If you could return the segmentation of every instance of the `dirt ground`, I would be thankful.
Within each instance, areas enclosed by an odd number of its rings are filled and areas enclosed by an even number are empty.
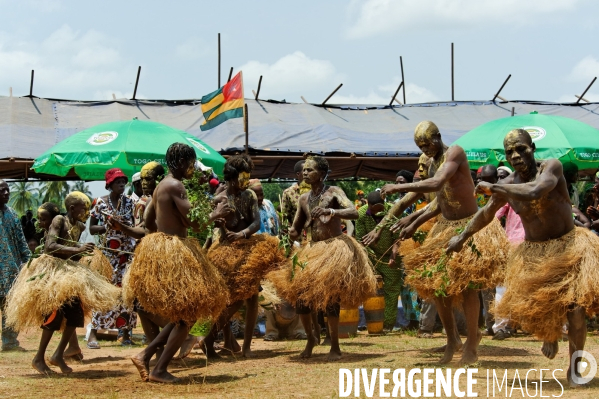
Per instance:
[[[128,357],[140,351],[140,347],[121,347],[117,342],[101,341],[101,350],[86,349],[82,329],[78,332],[85,359],[81,362],[69,362],[74,371],[71,375],[56,374],[49,376],[38,375],[30,366],[40,335],[39,330],[22,334],[19,338],[27,352],[0,352],[0,396],[7,398],[161,398],[174,397],[231,398],[339,397],[339,369],[371,368],[406,369],[406,374],[413,368],[434,367],[439,355],[428,353],[427,349],[444,344],[444,336],[438,333],[434,339],[417,339],[411,334],[392,334],[384,336],[371,336],[362,332],[355,338],[342,340],[343,359],[335,363],[326,362],[327,347],[316,347],[312,359],[300,360],[298,356],[306,341],[266,342],[259,338],[254,340],[253,348],[256,358],[248,360],[237,357],[228,357],[208,363],[199,350],[194,350],[186,360],[173,363],[169,370],[184,381],[177,385],[164,385],[142,382]],[[480,360],[473,367],[478,369],[475,390],[479,397],[487,397],[486,374],[495,369],[501,380],[506,368],[510,387],[517,368],[525,386],[524,376],[529,369],[551,369],[544,372],[543,396],[569,398],[599,398],[599,376],[591,382],[589,388],[562,390],[550,373],[555,369],[565,369],[554,374],[566,388],[565,370],[568,362],[567,343],[561,343],[559,353],[554,360],[545,359],[540,352],[540,342],[525,336],[504,341],[493,341],[487,337],[483,338],[479,350]],[[589,333],[586,350],[599,359],[599,335]],[[529,394],[533,396],[535,391],[534,378],[538,382],[538,372],[530,372],[528,384]],[[48,354],[52,354],[57,342],[57,337],[51,342]],[[522,397],[521,390],[514,390],[511,397]],[[505,390],[496,393],[494,397],[506,397]],[[139,342],[141,330],[137,328],[134,336]],[[379,389],[377,384],[374,397],[378,397]],[[448,368],[457,368],[455,360]],[[365,398],[363,386],[360,394]]]

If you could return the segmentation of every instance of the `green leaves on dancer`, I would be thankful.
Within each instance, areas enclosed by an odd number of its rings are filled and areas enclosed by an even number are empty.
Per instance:
[[[208,223],[212,209],[212,204],[209,195],[210,190],[208,182],[200,183],[200,181],[206,179],[206,173],[196,169],[191,177],[182,181],[187,193],[188,199],[191,205],[188,215],[191,221],[196,222],[201,226],[203,226],[202,232],[207,230],[212,232],[213,225]],[[205,239],[200,232],[200,234],[190,231],[190,236],[196,238]]]
[[[453,253],[448,255],[444,252],[433,267],[429,266],[427,262],[421,269],[418,268],[414,271],[419,275],[411,276],[412,279],[418,278],[429,279],[440,277],[441,281],[438,288],[433,292],[436,297],[447,297],[447,289],[451,282],[446,264],[451,260]],[[482,255],[474,243],[473,239],[470,239],[466,244],[479,259]],[[467,289],[482,289],[482,283],[473,283],[472,281],[467,284]],[[416,232],[413,237],[415,241],[422,243],[426,237],[427,233],[425,232],[420,232],[421,234],[416,240],[415,237],[418,232]],[[464,227],[456,229],[456,234],[460,234],[464,232]]]
[[[291,271],[291,276],[290,281],[293,281],[296,272],[296,268],[299,267],[303,270],[307,265],[307,261],[301,262],[299,260],[297,253],[296,253],[291,256],[293,249],[293,243],[289,235],[289,223],[280,212],[279,215],[281,222],[281,234],[278,246],[279,248],[283,249],[287,258],[291,257],[292,264]]]

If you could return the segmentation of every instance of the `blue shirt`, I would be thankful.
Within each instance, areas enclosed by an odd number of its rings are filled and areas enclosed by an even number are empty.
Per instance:
[[[262,204],[259,208],[260,216],[260,230],[256,233],[265,233],[273,236],[278,235],[279,229],[279,223],[275,208],[271,201],[264,199]]]
[[[6,296],[12,285],[19,273],[21,265],[29,260],[31,254],[26,241],[24,235],[20,221],[16,213],[12,209],[5,205],[3,210],[0,207],[0,296]]]

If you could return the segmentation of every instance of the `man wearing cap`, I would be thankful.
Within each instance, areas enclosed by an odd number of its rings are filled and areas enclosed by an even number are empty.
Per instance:
[[[112,168],[105,173],[106,188],[110,194],[97,198],[91,212],[90,229],[91,234],[101,236],[101,245],[113,250],[104,249],[103,253],[109,260],[113,268],[112,283],[120,288],[124,273],[129,263],[136,244],[136,240],[122,231],[117,229],[109,223],[109,219],[116,219],[120,225],[134,226],[133,212],[134,206],[132,199],[124,194],[125,188],[129,178],[118,168]],[[104,314],[94,312],[92,316],[92,329],[89,336],[87,345],[89,349],[100,349],[96,335],[97,329],[119,329],[119,336],[123,345],[131,345],[130,330],[136,326],[137,315],[119,304],[114,310]]]
[[[136,172],[132,177],[132,183],[133,191],[130,196],[130,197],[135,204],[139,199],[140,199],[143,194],[141,178],[141,172]]]

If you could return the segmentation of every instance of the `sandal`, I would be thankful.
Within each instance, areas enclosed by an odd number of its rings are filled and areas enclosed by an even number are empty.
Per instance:
[[[86,346],[87,346],[88,349],[100,349],[100,346],[98,342],[96,341],[89,341]]]

